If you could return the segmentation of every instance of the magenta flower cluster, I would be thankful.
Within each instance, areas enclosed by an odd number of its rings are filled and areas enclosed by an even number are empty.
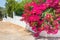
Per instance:
[[[40,33],[41,33],[42,31],[46,31],[48,34],[51,34],[52,33],[52,34],[56,34],[57,33],[60,25],[60,1],[59,0],[47,0],[44,2],[37,3],[35,1],[32,1],[31,3],[28,3],[24,6],[24,14],[22,15],[23,16],[23,19],[26,23],[29,23],[30,26],[31,26],[32,30],[34,31],[34,35],[35,37],[38,37]],[[50,12],[45,12],[47,10],[48,11],[47,9],[50,9],[51,8],[53,9],[53,13],[50,13]],[[44,17],[42,17],[43,14],[45,12],[45,16]],[[38,0],[41,1],[41,0]],[[53,13],[54,13],[54,14]],[[52,14],[53,14],[53,15]]]

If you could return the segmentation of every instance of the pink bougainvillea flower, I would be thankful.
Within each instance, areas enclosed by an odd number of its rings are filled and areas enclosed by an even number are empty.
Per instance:
[[[47,1],[45,2],[50,4],[54,2],[54,0],[45,0]]]
[[[60,21],[60,17],[59,16],[56,20]]]
[[[28,3],[24,6],[24,11],[22,16],[23,18],[22,18],[25,22],[29,23],[30,26],[30,25],[33,31],[34,31],[34,35],[35,37],[38,37],[40,32],[45,30],[48,34],[56,34],[58,32],[58,29],[60,25],[60,22],[59,21],[60,21],[60,1],[59,0],[47,0],[45,2],[42,2],[42,3],[36,3],[36,1],[34,0],[34,1],[32,1],[31,3]],[[46,15],[44,15],[44,17],[42,15],[46,11]],[[54,8],[50,10],[47,10],[47,9]],[[43,1],[43,0],[39,0],[39,1]],[[51,11],[49,12],[49,11]],[[47,11],[46,10],[47,10]],[[47,13],[48,12],[48,13]],[[50,13],[51,12],[51,13]]]
[[[58,21],[55,20],[53,23],[53,24],[57,29],[59,26],[59,25]]]
[[[39,21],[40,17],[38,16],[31,16],[27,19],[30,21]]]
[[[50,34],[52,33],[51,30],[48,30],[47,33]]]
[[[44,26],[40,26],[42,27],[38,27],[37,30],[39,33],[44,30]]]
[[[47,7],[48,9],[49,5],[50,4],[45,3],[43,5],[42,3],[39,7],[40,10],[46,10]]]
[[[47,15],[46,13],[46,20],[48,18],[49,20],[52,16],[52,15],[48,13]]]
[[[55,34],[59,31],[56,31],[59,29],[55,29],[52,27],[50,27],[47,31],[48,34]]]
[[[37,32],[36,34],[35,32],[33,36],[37,38],[39,37],[39,33]]]
[[[41,0],[37,0],[41,3],[45,2],[42,0]]]
[[[41,15],[42,13],[43,12],[39,9],[35,8],[32,10],[32,15],[35,15],[33,14],[37,15]]]
[[[30,5],[31,7],[30,3],[28,3],[24,5],[24,9],[30,10],[29,9]]]
[[[37,26],[38,23],[35,21],[32,22],[31,20],[29,24],[30,24],[30,26],[34,27],[32,26]]]
[[[31,2],[30,5],[34,7],[37,7],[38,6],[36,2]]]
[[[58,30],[59,29],[57,29],[53,31],[52,34],[57,34]]]
[[[36,31],[37,33],[36,26],[33,26],[32,29],[35,33]]]
[[[42,25],[44,21],[45,20],[39,20],[38,23],[40,25]]]
[[[54,8],[55,9],[60,9],[60,0]]]
[[[42,12],[39,8],[39,6],[35,5],[33,9],[32,10],[33,15],[35,12],[37,15],[42,14]]]
[[[57,7],[57,5],[59,1],[60,0],[54,0],[52,4],[50,6],[55,8],[56,5]]]
[[[56,14],[60,14],[60,8],[55,10]]]
[[[44,24],[45,31],[46,30],[50,29],[49,28],[49,25],[45,24],[47,25]]]
[[[58,29],[54,30],[48,30],[47,33],[50,34],[56,34],[58,31]]]
[[[47,15],[46,13],[45,19],[50,22],[51,21],[53,21],[53,16],[52,15],[48,13]]]

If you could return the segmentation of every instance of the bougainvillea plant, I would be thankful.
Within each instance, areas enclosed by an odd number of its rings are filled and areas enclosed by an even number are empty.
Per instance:
[[[34,32],[34,36],[37,37],[38,37],[41,32],[44,31],[45,31],[49,34],[56,34],[58,31],[60,24],[60,0],[45,0],[43,3],[43,0],[38,0],[38,2],[32,1],[31,3],[27,3],[24,7],[25,9],[24,10],[24,14],[22,16],[24,17],[22,18],[27,24],[28,22],[31,28]]]

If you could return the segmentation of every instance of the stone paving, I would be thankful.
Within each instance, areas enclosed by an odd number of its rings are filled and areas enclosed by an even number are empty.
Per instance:
[[[0,21],[0,40],[35,40],[35,38],[31,35],[32,33],[28,31],[24,28],[23,28],[20,26],[13,24],[9,22],[4,22]],[[40,40],[47,40],[49,39],[47,39],[41,38],[43,39],[37,39]],[[54,39],[50,39],[49,40],[53,40]],[[60,39],[59,38],[59,40],[60,40]]]
[[[34,38],[31,34],[31,33],[25,30],[25,28],[23,28],[20,26],[7,22],[0,22],[0,40],[34,40]]]

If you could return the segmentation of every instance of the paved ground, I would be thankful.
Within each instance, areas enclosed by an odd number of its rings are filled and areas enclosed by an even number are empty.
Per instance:
[[[13,24],[9,22],[1,22],[0,20],[0,40],[35,40],[33,36],[32,37],[31,32],[29,32],[24,28],[23,28],[20,26]],[[44,39],[37,39],[40,40],[44,40]],[[49,39],[49,40],[53,40],[54,39]],[[48,39],[45,39],[45,40],[46,40]],[[56,40],[57,40],[57,39],[56,38]],[[59,40],[60,40],[60,39],[59,38]]]
[[[15,25],[11,23],[7,22],[0,22],[0,40],[34,40],[33,35],[32,37],[31,33],[26,30],[25,29],[25,28],[20,27],[22,26]]]

